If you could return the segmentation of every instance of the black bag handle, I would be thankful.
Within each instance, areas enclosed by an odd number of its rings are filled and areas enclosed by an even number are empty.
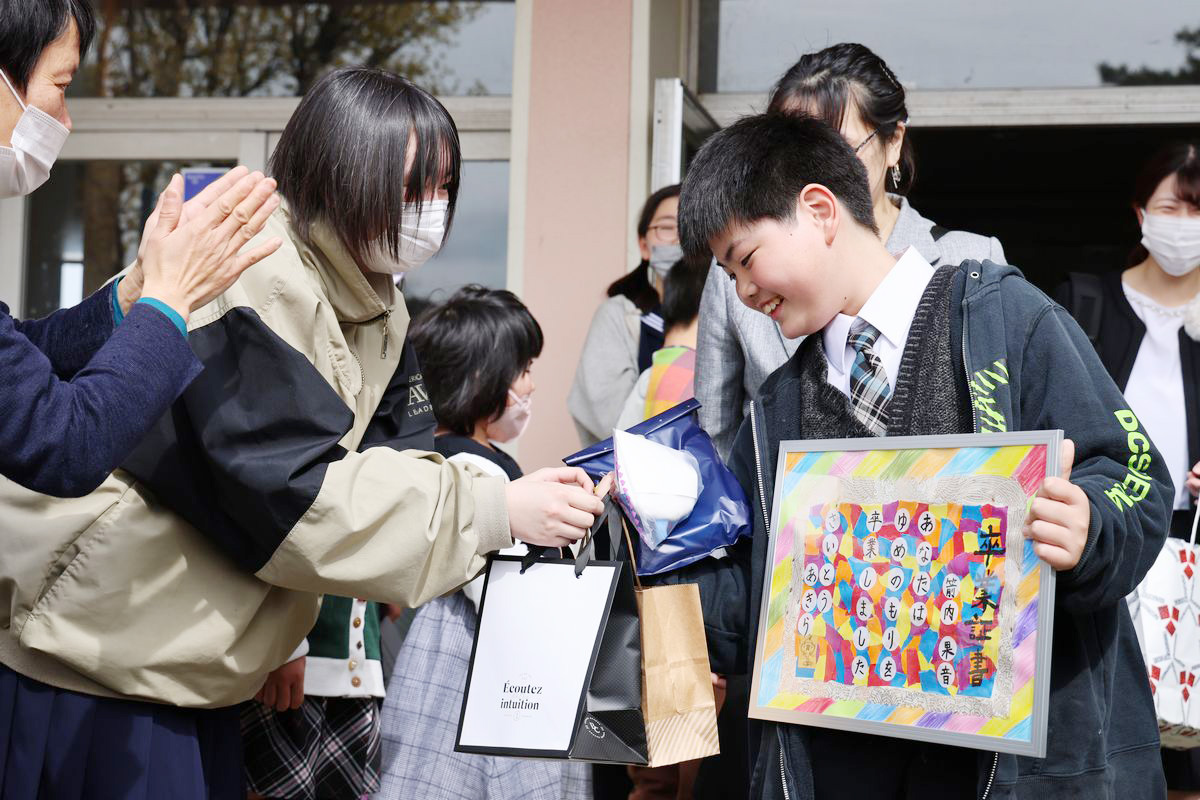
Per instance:
[[[595,559],[595,551],[594,540],[595,536],[605,524],[609,525],[610,537],[613,531],[611,518],[616,511],[609,496],[604,498],[604,509],[600,515],[596,517],[588,533],[583,539],[578,555],[575,560],[575,569],[577,578],[581,574],[586,565]],[[531,566],[539,561],[564,557],[562,549],[546,546],[529,545],[527,554],[522,558],[520,573],[523,574]]]
[[[596,518],[584,539],[574,562],[575,576],[580,577],[587,565],[596,560],[595,536],[606,528],[611,550],[611,560],[630,562],[637,582],[636,564],[633,547],[621,509],[611,496],[605,496],[604,501],[604,509]],[[539,561],[563,557],[561,549],[544,546],[529,546],[529,551],[522,559],[520,573],[524,574],[527,569]],[[621,552],[624,543],[627,554]]]

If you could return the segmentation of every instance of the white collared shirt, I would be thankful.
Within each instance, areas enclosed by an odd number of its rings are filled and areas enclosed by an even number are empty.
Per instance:
[[[881,362],[893,390],[911,325],[922,296],[935,270],[914,247],[908,247],[863,306],[856,317],[839,313],[823,330],[823,344],[829,367],[827,381],[849,398],[850,394],[850,373],[855,354],[848,341],[852,328],[857,331],[864,322],[873,326],[881,333],[872,350]]]

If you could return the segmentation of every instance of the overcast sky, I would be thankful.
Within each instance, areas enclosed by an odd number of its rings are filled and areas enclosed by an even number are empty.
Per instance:
[[[970,88],[1084,86],[1100,85],[1096,65],[1102,62],[1169,68],[1182,66],[1185,50],[1174,42],[1174,33],[1183,27],[1200,28],[1200,1],[1192,0],[925,0],[721,0],[718,91],[766,91],[777,77],[803,53],[840,41],[860,41],[882,56],[909,88]]]

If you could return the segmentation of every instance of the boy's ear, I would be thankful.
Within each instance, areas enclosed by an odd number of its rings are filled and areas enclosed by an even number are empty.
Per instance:
[[[835,195],[825,186],[814,183],[804,187],[797,199],[797,213],[799,221],[808,218],[820,229],[827,246],[831,245],[836,236],[840,221],[840,209]]]

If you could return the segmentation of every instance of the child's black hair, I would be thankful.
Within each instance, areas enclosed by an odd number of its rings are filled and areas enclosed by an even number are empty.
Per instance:
[[[675,327],[688,326],[697,318],[710,263],[708,259],[691,259],[683,258],[672,265],[664,280],[661,315],[665,332]]]
[[[660,299],[657,291],[651,282],[649,272],[649,261],[643,259],[637,267],[611,284],[607,290],[607,297],[623,295],[633,302],[644,313],[649,313],[659,304]],[[681,185],[673,184],[664,187],[651,194],[642,207],[637,228],[639,238],[647,236],[650,225],[662,202],[670,197],[679,197]]]
[[[683,184],[678,219],[683,249],[689,258],[703,258],[709,251],[709,242],[735,224],[748,224],[767,218],[782,221],[794,220],[797,198],[806,186],[818,183],[831,191],[859,224],[877,233],[865,166],[838,132],[822,121],[810,117],[771,113],[744,118],[711,136],[693,159]]]
[[[436,418],[441,426],[457,434],[471,436],[480,419],[494,420],[504,412],[510,387],[540,354],[543,346],[543,331],[525,305],[511,292],[467,284],[444,302],[426,309],[411,325],[408,336],[415,350]]]

